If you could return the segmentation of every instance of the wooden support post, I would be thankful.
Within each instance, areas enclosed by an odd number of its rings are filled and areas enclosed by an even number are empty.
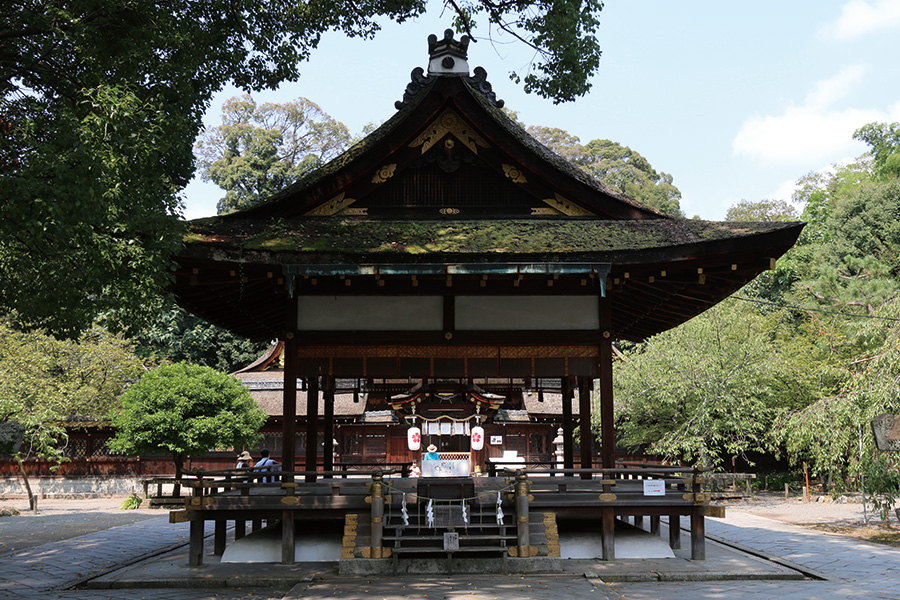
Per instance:
[[[671,549],[681,549],[681,524],[679,515],[669,515],[669,544]]]
[[[305,470],[309,472],[316,472],[317,464],[317,430],[319,386],[317,377],[312,377],[308,379],[307,392],[307,416],[305,462]],[[316,482],[316,475],[311,473],[306,476],[305,480],[308,482]]]
[[[335,390],[335,379],[329,376],[324,395],[324,408],[323,431],[324,435],[323,454],[323,471],[333,471],[334,467],[333,441],[334,437],[334,412]]]
[[[615,468],[615,443],[613,382],[612,321],[610,301],[608,297],[600,297],[600,326],[602,334],[599,350],[599,386],[602,448],[601,453],[601,463],[603,468]]]
[[[569,377],[563,377],[562,382],[562,418],[563,440],[563,463],[565,469],[574,469],[574,431],[572,411],[573,387]]]
[[[234,521],[234,540],[242,539],[246,534],[246,521],[242,519]]]
[[[634,525],[639,528],[643,529],[644,525],[644,519],[643,515],[635,515],[634,518]]]
[[[282,516],[281,520],[282,526],[282,554],[281,563],[287,565],[295,563],[295,514],[293,510],[287,509],[282,511]]]
[[[601,558],[605,561],[611,561],[615,559],[615,514],[613,506],[602,507],[601,523],[602,531],[602,537],[601,541],[602,551]]]
[[[373,476],[373,480],[371,500],[371,509],[370,558],[382,558],[383,531],[384,501],[382,479],[382,473],[379,469]]]
[[[585,469],[591,469],[593,466],[593,437],[591,429],[591,392],[593,388],[593,382],[591,378],[587,377],[579,377],[579,420],[581,447],[580,458],[580,468]],[[591,473],[581,473],[581,479],[591,479]]]
[[[697,505],[692,508],[690,520],[691,520],[691,556],[692,560],[706,560],[705,541],[705,526],[704,507],[701,505]]]
[[[527,475],[518,470],[516,477],[516,488],[515,501],[517,524],[517,534],[518,556],[523,557],[530,556],[529,551],[530,540],[529,531],[529,493]]]
[[[262,520],[260,519],[254,519],[251,523],[251,532],[256,532],[262,529]]]
[[[693,560],[705,560],[706,556],[705,547],[705,522],[704,505],[700,504],[697,498],[701,493],[702,489],[700,481],[700,471],[695,469],[693,473],[691,484],[692,490],[694,497],[694,505],[691,512],[691,554]]]
[[[225,550],[226,544],[226,539],[227,521],[223,519],[216,519],[214,522],[214,547],[213,554],[221,557]]]
[[[294,481],[293,473],[296,461],[295,453],[297,384],[298,358],[296,336],[290,331],[286,336],[284,347],[284,366],[283,408],[282,447],[282,469],[284,473],[281,479],[286,482]]]
[[[649,517],[650,521],[650,533],[653,535],[660,536],[660,515],[652,515]]]
[[[195,514],[190,522],[189,539],[189,566],[199,566],[203,564],[204,523],[200,514]]]

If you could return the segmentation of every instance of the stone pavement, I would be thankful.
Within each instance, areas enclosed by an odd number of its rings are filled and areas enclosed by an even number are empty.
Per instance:
[[[333,569],[320,570],[315,576],[298,577],[280,590],[250,585],[253,578],[241,577],[258,569],[256,565],[234,565],[232,576],[207,580],[207,588],[117,589],[81,589],[77,587],[103,573],[158,560],[187,542],[187,527],[183,524],[171,524],[161,517],[0,556],[0,600],[139,600],[198,600],[213,599],[282,600],[340,598],[344,600],[397,599],[456,600],[512,600],[522,598],[579,600],[583,598],[636,600],[727,598],[731,600],[866,598],[900,599],[900,549],[853,540],[735,511],[726,520],[708,519],[708,534],[766,555],[801,565],[809,572],[818,572],[825,579],[685,582],[605,583],[590,569],[568,569],[564,575],[534,576],[505,576],[463,575],[373,578],[338,578]]]

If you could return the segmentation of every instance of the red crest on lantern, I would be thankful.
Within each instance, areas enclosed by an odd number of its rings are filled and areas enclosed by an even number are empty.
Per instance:
[[[421,433],[419,427],[410,427],[408,430],[407,440],[408,438],[408,447],[410,451],[419,451],[421,444]]]
[[[471,449],[477,451],[482,449],[484,444],[484,432],[483,428],[479,426],[471,427],[470,435],[471,439]]]

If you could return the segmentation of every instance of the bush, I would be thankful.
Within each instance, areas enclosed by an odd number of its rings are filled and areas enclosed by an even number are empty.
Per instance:
[[[890,513],[900,495],[900,469],[898,469],[898,458],[883,454],[870,462],[865,469],[865,490],[870,497],[884,524],[888,523]]]

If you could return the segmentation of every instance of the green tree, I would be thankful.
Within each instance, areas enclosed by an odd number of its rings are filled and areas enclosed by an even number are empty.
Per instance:
[[[883,178],[900,177],[900,123],[870,123],[855,131],[853,138],[869,144],[873,158],[875,170]]]
[[[171,256],[180,240],[179,193],[193,175],[192,147],[213,94],[230,81],[246,91],[274,87],[285,80],[295,80],[325,31],[336,30],[350,36],[369,37],[378,31],[380,18],[402,22],[426,11],[426,0],[376,0],[289,2],[282,0],[184,0],[99,3],[92,0],[8,0],[0,5],[0,228],[0,312],[14,312],[23,326],[43,328],[57,335],[75,337],[100,315],[112,326],[128,326],[147,318],[155,296],[167,286]],[[600,56],[596,33],[601,5],[599,0],[499,3],[483,0],[449,3],[467,29],[480,20],[511,32],[536,49],[536,59],[523,79],[526,89],[562,102],[586,93]]]
[[[13,329],[6,323],[0,323],[0,426],[9,434],[15,434],[15,440],[9,438],[5,448],[0,447],[0,453],[12,455],[18,462],[29,499],[35,506],[25,461],[34,456],[55,463],[57,467],[66,460],[64,454],[67,438],[66,427],[103,422],[118,405],[118,399],[128,381],[138,377],[142,371],[142,362],[134,355],[131,343],[98,327],[85,331],[78,340],[61,341],[39,332],[22,333]]]
[[[285,188],[298,180],[304,174],[320,166],[343,151],[349,145],[351,138],[346,126],[332,118],[313,102],[304,98],[280,104],[270,103],[258,105],[249,94],[227,100],[222,107],[222,125],[206,130],[196,144],[202,179],[218,184],[227,194],[218,203],[219,214],[242,209]]]
[[[137,344],[136,352],[139,356],[159,362],[188,362],[213,368],[219,371],[229,373],[246,366],[258,358],[269,346],[268,342],[252,342],[229,331],[211,324],[189,313],[175,304],[170,304],[160,311],[152,323],[144,328],[134,338]]]
[[[850,331],[840,353],[840,368],[843,372],[842,384],[831,394],[824,396],[805,406],[786,412],[779,418],[773,430],[794,462],[808,461],[814,474],[834,479],[867,470],[872,461],[878,461],[869,422],[877,415],[883,413],[900,414],[900,321],[900,300],[894,300],[881,308],[876,315],[879,319],[851,319],[846,329]],[[859,453],[860,427],[862,432],[863,456]]]
[[[579,138],[561,129],[538,126],[527,127],[528,133],[555,152],[606,185],[621,193],[650,207],[675,216],[683,216],[680,206],[681,193],[674,185],[672,176],[663,172],[657,172],[642,155],[628,147],[609,140],[594,140],[585,145],[581,144]]]
[[[176,469],[176,479],[182,479],[184,461],[189,457],[202,455],[214,448],[244,447],[254,445],[259,439],[259,430],[265,422],[266,415],[238,379],[203,366],[178,363],[156,368],[127,389],[121,399],[121,409],[112,419],[111,423],[116,432],[108,444],[115,453],[131,454],[161,453],[171,455]]]
[[[799,217],[797,210],[791,203],[781,200],[773,200],[766,199],[756,202],[742,200],[728,209],[725,220],[740,222],[763,222],[796,221]]]
[[[648,452],[720,468],[725,458],[744,455],[751,451],[765,451],[771,447],[770,428],[782,408],[806,406],[823,385],[819,374],[809,369],[809,361],[814,352],[805,338],[796,338],[786,324],[786,316],[779,312],[761,314],[737,301],[727,301],[674,329],[657,335],[626,353],[616,367],[615,385],[619,419],[617,426],[623,442],[629,447],[646,447]]]

